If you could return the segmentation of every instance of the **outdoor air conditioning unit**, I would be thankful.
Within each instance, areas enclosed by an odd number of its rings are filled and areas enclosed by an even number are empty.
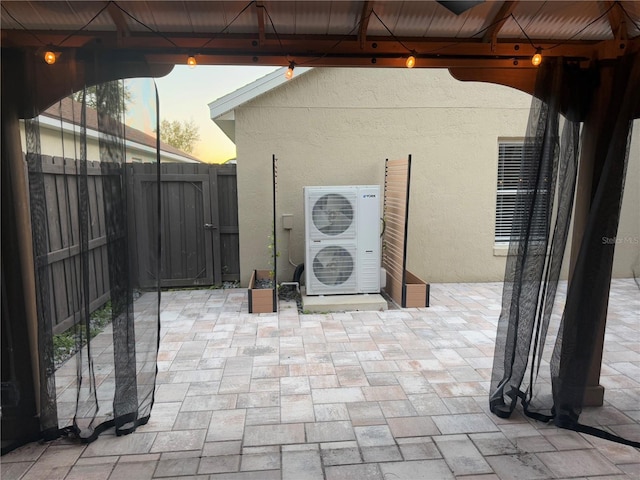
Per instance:
[[[304,187],[306,253],[305,258],[306,295],[380,293],[381,240],[380,239],[380,186],[373,186],[360,186]]]

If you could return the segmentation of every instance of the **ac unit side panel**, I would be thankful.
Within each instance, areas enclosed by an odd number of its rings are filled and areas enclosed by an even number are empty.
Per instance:
[[[358,192],[357,207],[358,216],[357,221],[357,234],[359,243],[365,248],[372,248],[380,243],[380,229],[381,225],[380,202],[380,188],[376,186],[374,187],[361,187]]]
[[[380,293],[380,259],[378,254],[378,256],[367,254],[367,256],[360,255],[357,261],[358,265],[358,293]]]
[[[380,231],[381,225],[380,202],[380,186],[361,186],[358,190],[357,209],[358,213],[357,234],[357,246],[358,256],[357,260],[358,270],[358,293],[380,293],[380,277],[379,272],[381,264],[381,244]]]

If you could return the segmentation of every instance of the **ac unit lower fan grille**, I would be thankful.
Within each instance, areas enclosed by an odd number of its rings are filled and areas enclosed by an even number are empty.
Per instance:
[[[354,259],[351,253],[341,246],[332,245],[321,249],[314,257],[312,266],[314,275],[322,284],[330,287],[342,285],[352,277],[354,270]]]

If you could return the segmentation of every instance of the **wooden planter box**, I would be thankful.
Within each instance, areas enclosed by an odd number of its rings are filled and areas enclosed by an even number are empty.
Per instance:
[[[407,270],[405,272],[405,283],[403,286],[403,296],[404,304],[402,307],[410,308],[411,307],[429,307],[429,301],[430,285],[425,282],[418,277]]]
[[[269,270],[254,270],[250,279],[248,291],[248,309],[249,313],[271,313],[277,311],[277,304],[276,287],[267,289],[261,288],[255,288],[256,281],[272,278]]]

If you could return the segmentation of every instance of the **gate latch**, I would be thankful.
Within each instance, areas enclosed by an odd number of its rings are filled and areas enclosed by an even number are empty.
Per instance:
[[[212,230],[217,229],[217,226],[213,224],[205,223],[204,226],[205,229],[210,229]]]

